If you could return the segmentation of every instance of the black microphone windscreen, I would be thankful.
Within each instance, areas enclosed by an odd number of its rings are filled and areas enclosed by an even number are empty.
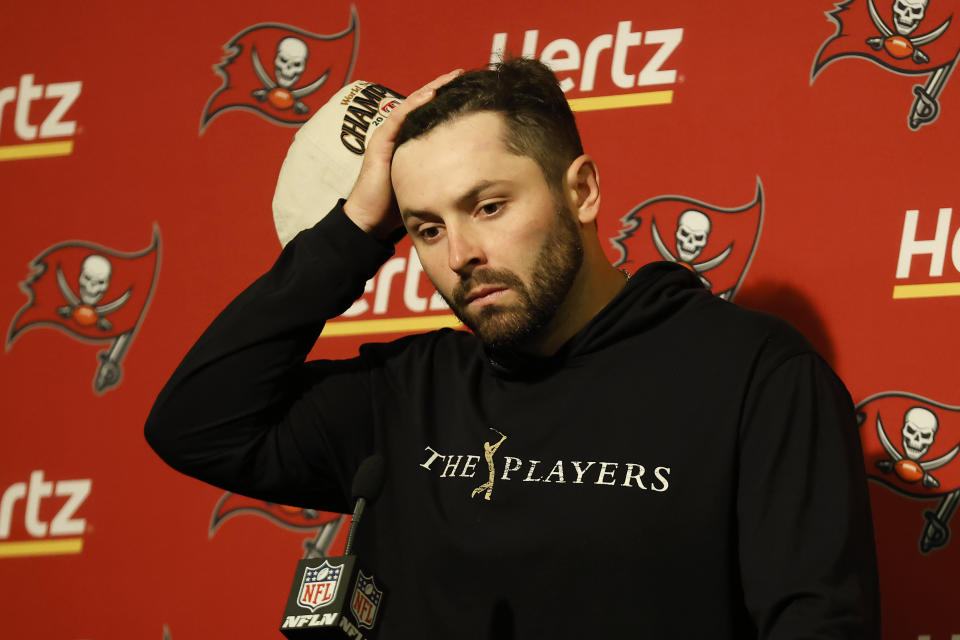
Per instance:
[[[500,599],[495,602],[491,613],[489,638],[492,640],[514,640],[515,636],[514,632],[515,620],[513,610],[508,602],[504,599]]]
[[[384,472],[384,460],[381,454],[375,453],[362,461],[354,477],[352,485],[352,496],[355,500],[361,497],[370,502],[374,501],[382,488]]]

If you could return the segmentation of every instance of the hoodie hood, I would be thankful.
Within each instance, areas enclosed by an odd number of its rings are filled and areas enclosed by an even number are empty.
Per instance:
[[[624,287],[587,325],[551,356],[538,356],[511,350],[484,347],[488,362],[498,375],[509,377],[535,377],[539,374],[545,374],[576,358],[588,355],[620,341],[626,337],[651,329],[674,315],[684,307],[710,295],[695,274],[684,266],[669,262],[653,262],[642,267],[630,277]]]

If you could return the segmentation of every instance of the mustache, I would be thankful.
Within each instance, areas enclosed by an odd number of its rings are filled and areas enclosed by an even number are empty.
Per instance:
[[[517,275],[507,270],[484,269],[473,271],[469,276],[460,280],[455,287],[453,293],[453,299],[456,305],[461,307],[465,305],[468,294],[479,285],[494,285],[503,286],[520,291],[524,290],[524,284]]]

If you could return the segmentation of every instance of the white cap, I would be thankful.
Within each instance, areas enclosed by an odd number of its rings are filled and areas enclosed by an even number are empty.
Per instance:
[[[289,148],[279,174],[272,205],[275,225],[280,242],[284,245],[302,230],[311,227],[326,215],[340,198],[347,198],[354,187],[361,168],[366,144],[373,132],[386,118],[388,113],[403,100],[401,95],[381,85],[357,80],[343,87],[298,130]]]

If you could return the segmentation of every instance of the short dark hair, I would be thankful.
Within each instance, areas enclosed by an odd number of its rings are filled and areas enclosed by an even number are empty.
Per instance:
[[[503,117],[505,126],[505,146],[511,153],[529,157],[537,163],[551,189],[559,190],[566,170],[572,161],[584,152],[573,114],[553,72],[540,61],[524,58],[512,58],[486,68],[467,72],[439,88],[432,100],[409,113],[402,125],[395,143],[395,148],[410,140],[424,135],[439,125],[470,113],[488,111],[498,113]]]

